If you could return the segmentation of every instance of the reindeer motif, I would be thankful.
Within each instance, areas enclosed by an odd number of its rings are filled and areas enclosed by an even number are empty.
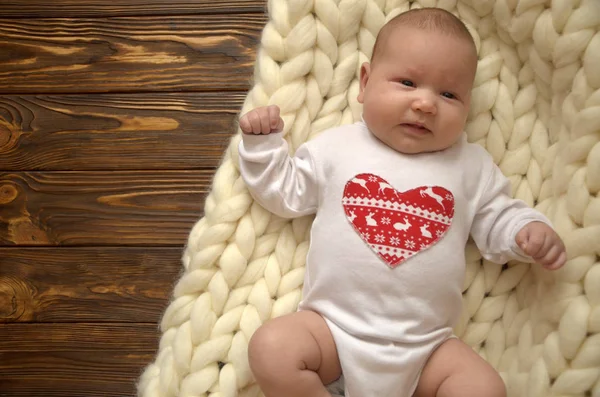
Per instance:
[[[393,224],[394,229],[401,231],[405,231],[409,229],[412,225],[411,224],[406,217],[403,222],[398,222]]]
[[[397,193],[396,191],[392,186],[385,182],[377,182],[379,183],[379,187],[378,192],[379,193],[383,195],[384,194],[386,189],[391,189],[397,197]]]
[[[367,181],[359,178],[354,178],[349,182],[355,183],[359,185],[369,192],[370,194],[370,191],[366,185],[367,183]]]
[[[428,196],[432,198],[437,202],[444,208],[443,201],[443,197],[439,195],[434,192],[433,191],[432,187],[428,187],[425,189],[420,191],[420,195],[423,197]]]

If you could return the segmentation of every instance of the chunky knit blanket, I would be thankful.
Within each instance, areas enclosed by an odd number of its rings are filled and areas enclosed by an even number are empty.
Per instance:
[[[511,397],[600,396],[600,118],[600,0],[270,0],[268,22],[263,31],[255,65],[254,83],[240,112],[268,104],[280,105],[285,123],[285,135],[292,151],[325,129],[359,120],[362,106],[357,102],[359,66],[369,58],[378,29],[391,17],[410,8],[432,6],[448,9],[465,21],[477,41],[479,61],[467,131],[469,140],[483,145],[512,182],[513,194],[548,215],[565,241],[569,260],[564,268],[552,273],[532,264],[510,263],[503,266],[484,261],[473,243],[466,247],[467,257],[463,317],[454,332],[501,372]],[[138,383],[139,396],[146,397],[252,397],[262,395],[252,378],[247,361],[247,342],[255,330],[267,319],[295,311],[301,295],[311,216],[287,221],[268,212],[252,200],[239,173],[237,148],[241,137],[238,130],[225,153],[205,204],[205,215],[193,226],[183,257],[184,271],[174,287],[173,297],[162,319],[160,344],[155,361],[147,366]]]

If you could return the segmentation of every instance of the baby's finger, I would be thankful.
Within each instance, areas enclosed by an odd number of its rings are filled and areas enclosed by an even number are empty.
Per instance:
[[[546,257],[555,244],[555,240],[550,237],[547,233],[544,233],[544,240],[541,247],[540,248],[536,254],[532,255],[533,259],[540,260]]]
[[[278,120],[277,124],[274,130],[278,132],[284,131],[283,130],[284,126],[284,122],[282,118],[280,117]]]
[[[252,129],[247,113],[240,118],[239,123],[240,128],[244,134],[245,133],[248,134],[252,132],[251,127]]]
[[[262,129],[261,126],[261,120],[260,113],[256,109],[248,113],[248,120],[251,126],[251,132],[254,134],[260,134]]]
[[[552,245],[547,251],[544,255],[538,258],[534,258],[536,261],[544,266],[547,266],[553,264],[558,258],[562,251],[561,248],[557,245]]]
[[[280,114],[280,109],[278,106],[274,105],[270,105],[268,108],[269,113],[269,117],[271,130],[276,130],[279,124],[280,119],[281,121]]]
[[[566,252],[562,251],[554,262],[548,265],[543,266],[549,270],[555,270],[561,268],[566,262],[567,257],[566,256]]]
[[[535,258],[539,257],[541,249],[543,248],[546,238],[546,233],[543,231],[538,231],[540,232],[530,234],[527,242],[524,249],[525,253],[535,259]]]
[[[260,114],[260,133],[264,134],[268,134],[271,132],[270,119],[270,114],[269,108],[262,108]]]
[[[527,227],[523,227],[517,234],[515,238],[515,240],[518,246],[525,252],[527,243],[530,234],[529,232],[529,228]]]

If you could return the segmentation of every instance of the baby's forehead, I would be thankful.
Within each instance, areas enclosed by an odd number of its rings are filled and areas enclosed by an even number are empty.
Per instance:
[[[398,28],[413,28],[424,31],[437,32],[444,34],[462,38],[471,42],[474,44],[474,39],[466,25],[457,17],[453,14],[443,9],[433,7],[431,8],[413,9],[397,15],[383,25],[378,35],[383,35]]]
[[[414,28],[401,27],[389,32],[385,42],[381,42],[379,50],[380,54],[387,54],[412,48],[413,50],[424,51],[432,56],[436,55],[433,51],[441,46],[445,50],[451,52],[454,59],[454,55],[471,58],[467,60],[477,62],[478,56],[475,46],[469,41],[460,36],[450,35],[444,32]]]
[[[414,74],[423,73],[432,69],[431,61],[435,70],[444,69],[453,75],[464,75],[465,70],[459,70],[459,73],[452,73],[456,67],[450,67],[458,64],[460,69],[475,71],[477,67],[478,57],[475,47],[467,40],[463,38],[436,31],[402,27],[389,32],[385,42],[381,42],[376,56],[375,52],[371,60],[372,65],[382,61],[387,60],[405,67],[414,69]],[[442,60],[438,59],[440,55],[437,51],[448,56]],[[430,66],[424,69],[425,65]],[[408,56],[412,54],[418,56]]]

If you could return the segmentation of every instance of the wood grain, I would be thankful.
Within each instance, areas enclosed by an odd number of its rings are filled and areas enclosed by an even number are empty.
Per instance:
[[[116,0],[96,2],[82,2],[78,0],[2,0],[2,17],[7,18],[31,18],[98,17],[156,15],[178,15],[216,13],[221,14],[252,12],[264,12],[266,8],[266,1],[256,0],[214,0],[210,1],[202,0]]]
[[[170,245],[182,246],[193,224],[202,214],[204,195],[209,189],[213,174],[211,170],[187,171],[168,171],[49,172],[0,173],[0,246],[21,245],[55,246],[60,245],[106,246],[141,245],[145,246]]]
[[[0,324],[0,396],[54,396],[58,397],[117,396],[133,396],[135,391],[135,382],[143,369],[154,357],[159,335],[157,326],[150,324]]]
[[[147,94],[100,94],[72,95],[0,96],[0,170],[108,170],[161,169],[191,169],[217,167],[231,136],[235,132],[237,115],[241,108],[246,93],[151,93]]]
[[[135,385],[145,366],[156,357],[151,353],[140,353],[127,351],[127,345],[123,344],[121,351],[96,351],[91,354],[87,352],[47,352],[43,351],[26,353],[19,352],[9,353],[0,353],[0,396],[13,397],[32,397],[36,396],[55,397],[130,397],[135,396]]]
[[[157,323],[167,306],[174,285],[183,269],[180,258],[184,247],[164,248],[91,247],[87,248],[0,248],[0,322],[142,322]]]
[[[220,15],[182,16],[170,19],[163,17],[131,17],[96,19],[0,19],[0,94],[123,92],[225,90],[247,90],[250,86],[250,76],[260,33],[265,23],[265,17],[259,14],[238,14],[225,17]]]
[[[121,323],[82,323],[72,324],[54,324],[16,323],[0,324],[0,353],[6,353],[18,351],[23,352],[36,352],[40,351],[57,352],[90,352],[111,350],[116,351],[123,350],[124,343],[128,350],[151,353],[157,350],[157,343],[160,336],[160,330],[156,324],[133,323],[129,324]]]
[[[203,214],[203,202],[224,149],[235,129],[235,119],[251,83],[256,50],[266,20],[264,0],[105,0],[88,2],[77,0],[0,0],[0,397],[132,397],[143,368],[154,361],[161,334],[158,325],[182,269],[180,257],[193,225]]]

